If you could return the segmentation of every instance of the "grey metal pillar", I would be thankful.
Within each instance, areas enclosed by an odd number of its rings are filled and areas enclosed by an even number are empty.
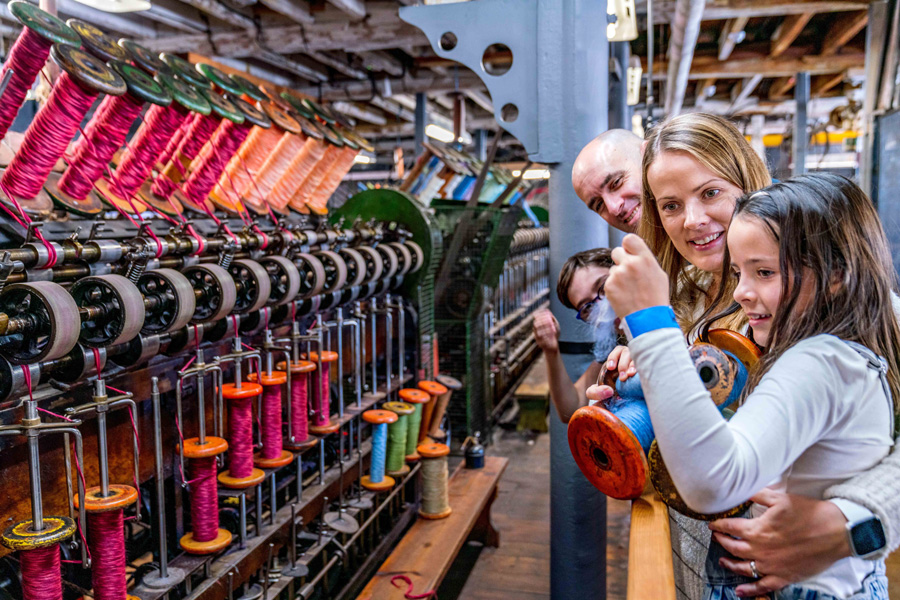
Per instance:
[[[607,224],[583,205],[572,189],[571,170],[580,149],[607,128],[609,43],[603,34],[607,22],[606,3],[593,0],[481,0],[474,2],[400,8],[400,18],[420,28],[428,38],[436,54],[464,64],[480,75],[489,91],[498,123],[521,142],[532,160],[550,165],[550,274],[554,280],[566,258],[581,250],[608,245]],[[554,414],[551,418],[551,597],[555,600],[603,599],[606,594],[605,568],[606,546],[605,498],[588,483],[577,468],[568,447],[565,425]],[[551,308],[561,324],[561,345],[569,351],[562,359],[573,381],[581,375],[591,360],[589,335],[551,293]],[[514,58],[510,71],[498,76],[485,75],[481,63],[484,50],[496,42],[509,46]]]
[[[793,162],[792,176],[806,173],[806,158],[808,142],[807,125],[807,108],[810,96],[810,72],[800,72],[795,75],[795,94],[796,106],[793,124],[792,156]]]
[[[609,42],[610,52],[610,69],[611,75],[609,85],[609,129],[617,128],[631,130],[631,108],[627,103],[627,73],[630,55],[630,42]]]
[[[425,130],[427,118],[427,98],[425,93],[418,92],[415,96],[416,101],[415,114],[415,153],[417,157],[423,152],[424,148],[423,144],[425,140]]]
[[[475,143],[474,153],[477,158],[482,161],[486,160],[488,141],[488,130],[484,129],[479,129],[474,132],[474,145]]]

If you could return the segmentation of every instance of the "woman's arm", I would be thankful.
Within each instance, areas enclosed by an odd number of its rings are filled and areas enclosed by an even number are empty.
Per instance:
[[[830,338],[814,338],[802,342],[784,354],[764,378],[730,422],[724,421],[698,377],[679,329],[669,328],[646,332],[633,339],[630,346],[642,383],[658,442],[673,481],[687,504],[694,510],[707,513],[725,510],[743,502],[781,475],[801,453],[819,438],[830,422],[847,410],[838,393],[843,386],[832,363],[855,357],[847,354],[838,339],[829,345]]]

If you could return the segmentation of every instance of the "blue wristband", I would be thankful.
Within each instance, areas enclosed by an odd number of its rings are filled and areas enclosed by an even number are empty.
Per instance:
[[[662,306],[655,306],[637,311],[625,317],[624,321],[626,333],[629,340],[633,339],[645,333],[659,329],[668,328],[673,328],[680,329],[676,319],[675,314],[671,306],[666,305]]]

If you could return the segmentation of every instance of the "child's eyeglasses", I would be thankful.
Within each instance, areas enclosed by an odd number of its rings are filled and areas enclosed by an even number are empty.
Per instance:
[[[576,313],[576,319],[584,322],[588,322],[593,312],[598,306],[603,297],[601,290],[594,299],[584,304]]]

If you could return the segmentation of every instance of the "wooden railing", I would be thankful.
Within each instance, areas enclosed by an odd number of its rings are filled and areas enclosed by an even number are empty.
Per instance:
[[[633,500],[630,527],[627,587],[627,600],[676,600],[668,510],[666,506],[651,487],[639,498]]]

